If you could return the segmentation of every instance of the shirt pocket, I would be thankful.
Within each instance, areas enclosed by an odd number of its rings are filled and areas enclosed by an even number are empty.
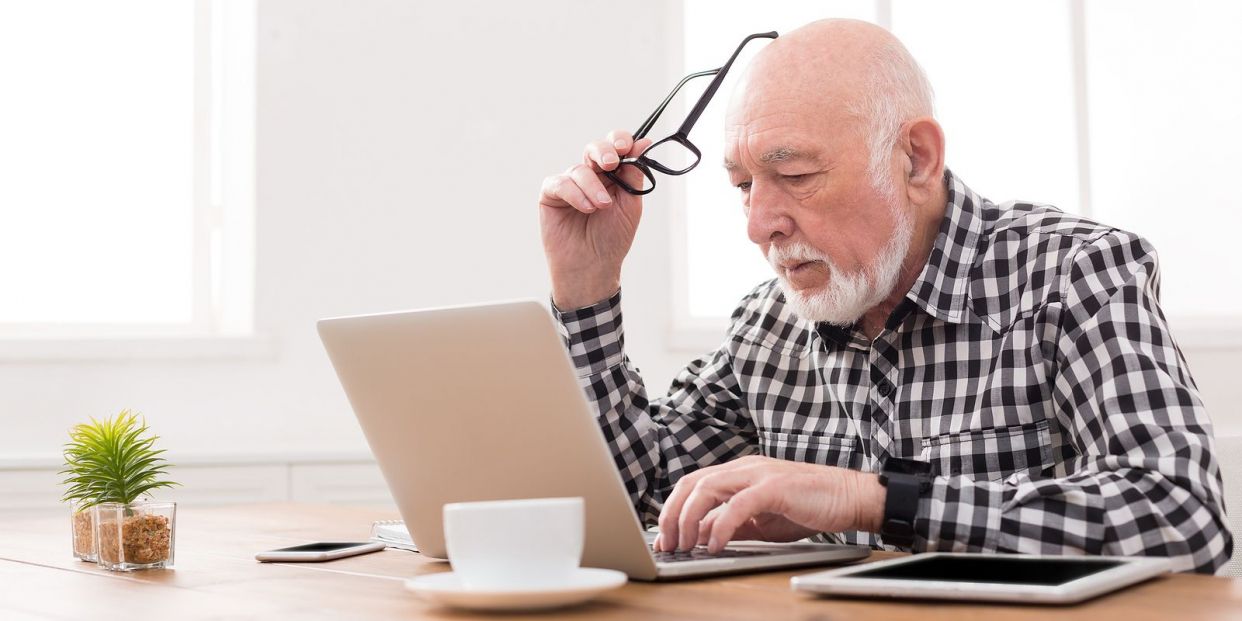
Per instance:
[[[763,456],[793,461],[857,469],[862,463],[855,464],[856,446],[854,438],[810,433],[796,433],[769,431],[760,431],[760,442]]]
[[[1052,466],[1052,444],[1048,420],[1039,420],[1031,423],[979,430],[971,430],[925,438],[923,442],[923,458],[936,466],[938,474],[948,476],[966,475],[978,480],[998,481],[1017,473],[1025,473],[1036,479]]]

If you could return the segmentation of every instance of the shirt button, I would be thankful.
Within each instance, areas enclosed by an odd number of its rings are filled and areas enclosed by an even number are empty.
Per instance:
[[[890,382],[886,381],[881,381],[878,386],[878,391],[881,396],[887,398],[894,391],[894,387]]]

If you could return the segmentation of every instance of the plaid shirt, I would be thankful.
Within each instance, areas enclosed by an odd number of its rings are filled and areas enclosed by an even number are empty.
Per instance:
[[[929,461],[938,469],[931,493],[920,503],[913,550],[932,550],[1169,556],[1180,570],[1212,571],[1227,561],[1232,550],[1210,420],[1158,303],[1159,274],[1155,250],[1142,238],[1040,205],[1014,203],[998,206],[975,194],[947,170],[948,206],[935,246],[920,276],[873,342],[858,330],[808,322],[793,314],[773,280],[756,287],[734,312],[724,345],[681,370],[666,396],[652,400],[624,350],[619,293],[595,305],[570,311],[554,310],[572,358],[639,515],[651,525],[675,482],[687,472],[752,454],[874,472],[887,455]],[[854,532],[824,535],[832,540],[881,546],[876,534]]]

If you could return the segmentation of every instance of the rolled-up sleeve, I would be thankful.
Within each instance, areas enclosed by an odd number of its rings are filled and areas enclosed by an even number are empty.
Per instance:
[[[667,395],[650,401],[642,378],[625,353],[620,302],[621,292],[592,306],[571,310],[552,309],[587,398],[593,403],[606,441],[640,518],[647,524],[655,524],[664,500],[677,480],[686,473],[757,451],[757,434],[733,372],[731,356],[725,346],[692,362],[676,376]]]

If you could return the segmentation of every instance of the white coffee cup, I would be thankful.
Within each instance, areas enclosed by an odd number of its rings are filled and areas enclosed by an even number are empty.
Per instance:
[[[580,565],[584,543],[584,500],[580,497],[468,502],[446,504],[443,509],[445,543],[450,563],[465,587],[490,590],[516,590],[563,585]]]

